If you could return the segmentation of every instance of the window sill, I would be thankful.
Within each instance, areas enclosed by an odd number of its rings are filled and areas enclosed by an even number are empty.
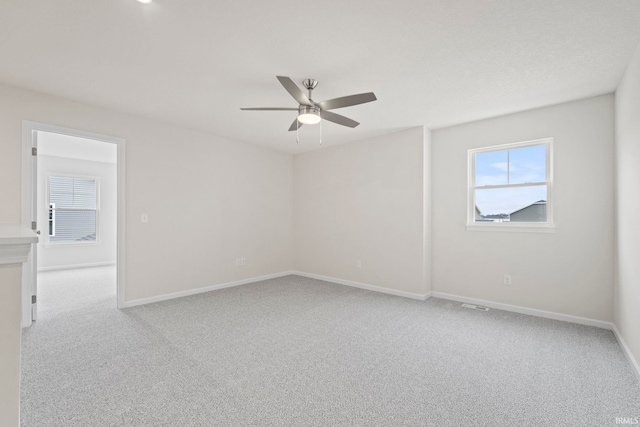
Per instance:
[[[508,223],[491,223],[489,224],[467,224],[466,227],[468,231],[502,232],[518,232],[541,233],[555,233],[555,226],[552,224],[544,224],[512,225]]]
[[[50,242],[44,243],[44,247],[48,248],[59,247],[70,247],[87,246],[91,246],[100,245],[100,241],[81,241],[79,242]]]

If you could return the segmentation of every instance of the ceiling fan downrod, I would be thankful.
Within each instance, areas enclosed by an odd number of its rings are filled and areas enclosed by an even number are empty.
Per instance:
[[[310,78],[311,79],[306,79],[303,81],[303,85],[307,90],[308,88],[308,97],[311,102],[312,100],[312,93],[313,89],[315,89],[318,84],[318,81],[314,79]]]

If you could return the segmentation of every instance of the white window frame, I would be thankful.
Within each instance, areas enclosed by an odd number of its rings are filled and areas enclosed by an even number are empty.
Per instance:
[[[83,246],[84,245],[96,245],[100,244],[100,184],[100,178],[96,176],[92,176],[64,173],[55,173],[51,172],[46,176],[45,206],[49,206],[50,202],[49,194],[50,190],[50,177],[53,176],[75,178],[95,180],[96,186],[96,239],[93,241],[51,241],[50,238],[55,236],[55,228],[52,236],[47,235],[46,240],[45,247]],[[55,210],[54,212],[54,218],[55,216]]]
[[[523,232],[543,232],[550,233],[555,232],[554,219],[553,174],[553,137],[498,145],[468,150],[467,221],[467,230],[474,231],[500,231]],[[547,186],[547,203],[546,208],[547,222],[475,222],[475,189],[507,188],[528,187],[533,184],[519,184],[491,185],[476,187],[475,182],[476,175],[475,166],[475,156],[482,153],[511,150],[540,145],[546,145],[546,181],[539,184]]]

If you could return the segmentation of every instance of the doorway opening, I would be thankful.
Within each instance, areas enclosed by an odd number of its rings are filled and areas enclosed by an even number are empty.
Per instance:
[[[124,140],[117,138],[30,122],[23,122],[23,222],[31,227],[39,236],[39,242],[33,245],[28,261],[23,268],[23,326],[28,326],[38,318],[39,305],[42,313],[51,314],[79,309],[91,309],[90,304],[107,304],[121,308],[124,295]]]

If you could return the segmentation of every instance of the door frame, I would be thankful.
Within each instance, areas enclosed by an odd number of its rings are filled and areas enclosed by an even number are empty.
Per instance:
[[[34,209],[37,205],[35,199],[37,195],[37,182],[33,179],[37,172],[36,165],[36,158],[32,154],[35,138],[35,132],[42,131],[95,140],[103,142],[116,144],[117,148],[117,284],[117,308],[124,308],[125,294],[125,145],[125,139],[101,134],[30,121],[22,120],[22,223],[30,229],[34,214]],[[36,283],[36,269],[37,243],[33,243],[28,258],[22,268],[22,327],[29,327],[32,323],[31,297]]]

